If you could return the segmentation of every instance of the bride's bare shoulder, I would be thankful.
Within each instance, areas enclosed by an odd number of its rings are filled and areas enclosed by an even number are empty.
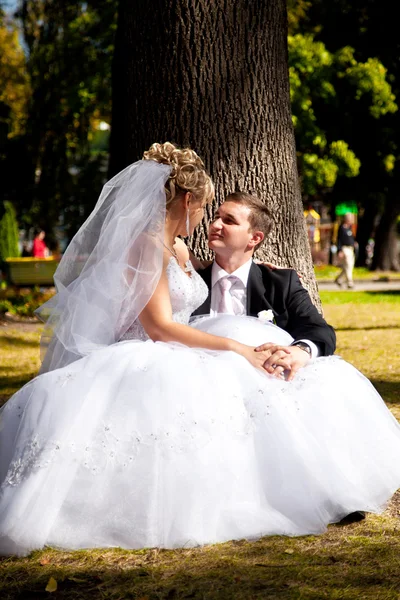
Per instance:
[[[179,238],[175,238],[175,243],[174,245],[177,253],[184,262],[188,261],[190,257],[188,248],[183,240]]]

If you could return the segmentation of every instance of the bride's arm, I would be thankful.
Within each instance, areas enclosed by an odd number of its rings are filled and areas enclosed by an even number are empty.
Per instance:
[[[172,309],[170,299],[168,281],[166,273],[166,267],[170,259],[167,258],[157,287],[152,297],[143,310],[140,315],[140,321],[146,332],[153,341],[165,341],[163,342],[175,341],[191,347],[195,347],[206,348],[212,350],[220,350],[237,351],[241,344],[229,339],[211,335],[197,330],[189,326],[176,323],[172,318]]]
[[[260,368],[269,357],[268,351],[258,353],[251,347],[230,339],[212,335],[195,329],[189,326],[173,322],[166,267],[170,258],[166,257],[162,274],[157,287],[151,299],[141,313],[139,318],[146,332],[153,341],[178,342],[187,346],[221,351],[233,351],[243,356],[254,366]]]

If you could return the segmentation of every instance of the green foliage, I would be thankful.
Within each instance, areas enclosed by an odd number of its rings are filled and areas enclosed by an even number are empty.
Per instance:
[[[351,91],[355,103],[365,100],[370,115],[375,119],[397,110],[394,94],[386,78],[388,72],[377,58],[370,58],[365,62],[357,62],[354,56],[354,50],[348,46],[331,53],[322,41],[316,41],[312,33],[297,34],[288,36],[290,89],[293,117],[298,155],[298,162],[303,192],[308,197],[334,187],[338,177],[356,177],[360,171],[361,161],[345,139],[332,138],[333,132],[328,131],[322,114],[328,110],[333,119],[340,120],[342,107],[342,94]]]
[[[359,159],[355,156],[354,152],[350,150],[348,144],[341,140],[331,142],[329,150],[330,155],[338,167],[338,173],[347,177],[355,177],[359,174],[361,163]]]
[[[50,289],[44,292],[36,287],[32,289],[22,289],[18,291],[12,288],[0,292],[0,314],[10,313],[10,314],[22,317],[34,317],[34,311],[53,296],[55,292]]]
[[[26,67],[26,61],[24,53],[19,40],[17,25],[9,19],[1,19],[0,15],[0,106],[3,105],[0,115],[0,121],[6,125],[7,135],[11,137],[21,134],[24,131],[27,117],[27,106],[31,91],[30,89],[29,78]]]
[[[19,256],[18,239],[19,239],[18,226],[15,210],[13,206],[10,202],[6,201],[4,203],[4,213],[0,220],[0,263],[9,257],[14,257]]]
[[[26,205],[19,206],[26,223],[39,225],[49,230],[58,223],[61,214],[65,212],[65,220],[73,234],[93,207],[99,187],[104,180],[107,163],[107,144],[99,148],[97,132],[99,121],[109,122],[111,111],[111,63],[113,52],[113,39],[116,26],[116,0],[94,0],[62,3],[62,7],[57,3],[44,0],[22,0],[20,13],[25,43],[29,52],[28,68],[31,80],[32,94],[29,109],[30,116],[26,142],[29,152],[29,186],[32,191]],[[98,147],[92,149],[93,139]]]
[[[289,32],[292,34],[296,33],[301,27],[302,22],[307,18],[307,12],[312,4],[312,0],[287,0],[288,24],[289,28]]]
[[[382,160],[385,170],[389,173],[393,172],[395,165],[396,160],[396,156],[392,154],[388,154]]]
[[[395,102],[395,96],[392,92],[391,84],[386,80],[387,70],[377,58],[368,58],[366,62],[357,62],[354,57],[355,50],[350,47],[346,47],[339,50],[336,54],[336,65],[343,70],[338,70],[338,78],[346,78],[354,87],[356,100],[360,100],[364,95],[371,96],[371,103],[369,109],[372,116],[377,118],[388,113],[394,113],[399,109]]]

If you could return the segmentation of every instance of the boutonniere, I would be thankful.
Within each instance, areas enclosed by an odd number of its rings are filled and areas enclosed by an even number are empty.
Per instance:
[[[275,324],[275,320],[273,311],[270,308],[269,310],[265,310],[261,311],[257,314],[258,320],[259,318],[261,322],[265,323],[270,322],[274,324]]]

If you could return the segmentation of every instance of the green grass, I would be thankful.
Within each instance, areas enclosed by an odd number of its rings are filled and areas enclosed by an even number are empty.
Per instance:
[[[40,363],[39,342],[40,338],[41,326],[29,327],[28,331],[25,329],[16,329],[11,326],[6,327],[0,327],[0,404],[14,393],[35,375],[39,369]]]
[[[34,553],[28,557],[0,559],[0,600],[60,599],[65,600],[129,600],[246,600],[287,599],[400,600],[400,496],[396,495],[388,510],[381,516],[369,515],[364,522],[343,527],[332,525],[324,535],[297,538],[269,537],[253,542],[240,541],[194,549],[125,551],[118,549],[66,552],[49,549]],[[383,293],[323,292],[322,297],[326,319],[337,328],[338,353],[368,376],[380,391],[393,413],[400,419],[400,295]],[[0,394],[4,399],[31,377],[39,365],[38,350],[39,326],[34,332],[8,327],[0,330]],[[51,576],[56,580],[58,589],[52,593],[44,591]]]
[[[15,596],[1,595],[2,599],[51,598],[44,590],[51,576],[58,582],[58,589],[53,597],[65,599],[135,599],[139,600],[168,599],[228,600],[281,599],[369,599],[379,600],[398,599],[400,570],[397,558],[400,552],[400,538],[397,525],[382,517],[376,517],[373,523],[343,527],[332,527],[325,535],[291,539],[280,537],[265,538],[256,542],[236,542],[196,549],[169,551],[158,550],[132,551],[117,550],[65,553],[52,550],[36,553],[27,559],[13,559],[2,563],[7,578],[3,581],[3,589],[14,587]]]
[[[354,280],[369,280],[369,279],[386,281],[387,280],[400,280],[400,273],[392,271],[370,271],[369,269],[362,267],[355,267],[353,273]],[[339,273],[341,269],[332,265],[315,265],[314,270],[317,280],[322,281],[333,281]]]
[[[323,305],[331,304],[335,304],[339,305],[346,304],[358,305],[363,304],[371,305],[374,304],[384,304],[385,308],[389,304],[400,306],[400,291],[383,291],[379,292],[371,291],[336,291],[332,292],[324,291],[320,291],[320,295]],[[378,307],[373,307],[372,310],[376,311]]]
[[[321,296],[325,319],[335,327],[337,335],[337,353],[355,366],[371,380],[395,415],[400,420],[400,341],[400,294],[385,292],[322,292]],[[338,295],[340,302],[335,301]],[[346,297],[349,301],[345,302]]]

